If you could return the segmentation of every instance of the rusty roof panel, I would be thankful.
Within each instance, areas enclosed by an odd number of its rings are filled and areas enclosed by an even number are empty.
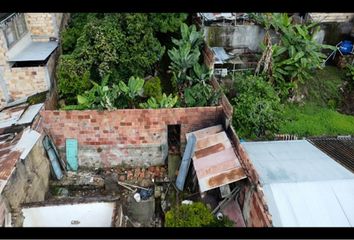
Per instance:
[[[228,184],[241,180],[246,178],[246,175],[242,167],[237,167],[239,168],[235,168],[224,171],[214,175],[202,178],[198,178],[199,183],[200,191],[203,192],[222,186]]]
[[[197,131],[200,133],[208,133],[206,134],[199,134],[204,137],[197,139],[196,147],[197,149],[193,158],[193,164],[199,183],[200,191],[203,192],[240,180],[246,178],[246,175],[242,168],[229,139],[224,131],[216,133],[207,128]]]
[[[207,137],[197,139],[196,148],[195,150],[197,151],[201,149],[209,147],[219,143],[222,143],[225,147],[226,148],[230,148],[231,146],[231,144],[225,132],[224,131],[222,132],[210,135]]]
[[[219,143],[212,146],[205,148],[204,148],[200,150],[195,152],[195,157],[196,159],[204,157],[210,155],[210,154],[219,152],[225,150],[225,148],[224,144],[220,143]]]
[[[6,137],[2,138],[1,142],[0,143],[0,180],[7,180],[11,173],[15,165],[21,154],[21,152],[19,151],[14,150],[15,147],[21,138],[22,134],[22,132],[19,134],[6,134]]]
[[[27,106],[27,104],[23,104],[18,106],[5,109],[0,112],[0,129],[9,127],[13,125],[18,121],[25,110]]]

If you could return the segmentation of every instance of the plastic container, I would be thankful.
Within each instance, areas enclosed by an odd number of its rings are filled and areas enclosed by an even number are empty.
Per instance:
[[[347,55],[345,54],[350,54],[352,52],[353,48],[353,43],[350,41],[347,40],[343,41],[340,45],[340,50],[342,54]]]

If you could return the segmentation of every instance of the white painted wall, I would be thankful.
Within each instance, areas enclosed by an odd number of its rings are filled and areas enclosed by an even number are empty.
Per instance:
[[[22,209],[23,214],[25,218],[24,222],[23,227],[112,227],[112,220],[115,203],[111,202],[97,202],[95,203],[87,203],[73,204],[50,206],[44,206],[40,207],[26,208]]]

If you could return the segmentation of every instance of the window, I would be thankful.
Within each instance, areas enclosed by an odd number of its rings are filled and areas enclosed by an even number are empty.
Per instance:
[[[8,48],[10,48],[26,34],[28,30],[26,24],[24,14],[20,14],[15,16],[7,23],[7,25],[4,30],[4,34],[6,38]]]

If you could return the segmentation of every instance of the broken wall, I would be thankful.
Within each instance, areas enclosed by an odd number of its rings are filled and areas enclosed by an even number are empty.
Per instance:
[[[21,212],[21,204],[40,201],[44,201],[47,190],[48,192],[50,172],[50,167],[49,160],[47,159],[45,151],[42,145],[42,136],[34,146],[31,151],[27,156],[25,160],[18,160],[15,169],[2,192],[3,203],[8,206],[12,216],[12,226],[22,226],[23,219],[20,214]]]
[[[65,142],[67,138],[74,138],[78,140],[79,149],[78,152],[79,166],[92,167],[108,167],[120,165],[135,166],[144,166],[163,165],[168,153],[168,143],[167,139],[168,125],[174,125],[179,124],[181,127],[180,140],[182,154],[186,143],[185,136],[186,133],[221,123],[223,112],[223,106],[217,106],[215,107],[179,108],[165,109],[125,109],[110,111],[87,110],[83,111],[56,111],[46,110],[41,112],[42,120],[42,126],[50,132],[61,155],[65,160]]]
[[[235,131],[231,125],[227,132],[234,146],[239,157],[240,162],[248,178],[248,182],[241,191],[239,201],[243,216],[247,227],[268,227],[272,226],[272,221],[265,198],[262,188],[259,181],[259,176],[248,155],[240,143],[239,139]]]

